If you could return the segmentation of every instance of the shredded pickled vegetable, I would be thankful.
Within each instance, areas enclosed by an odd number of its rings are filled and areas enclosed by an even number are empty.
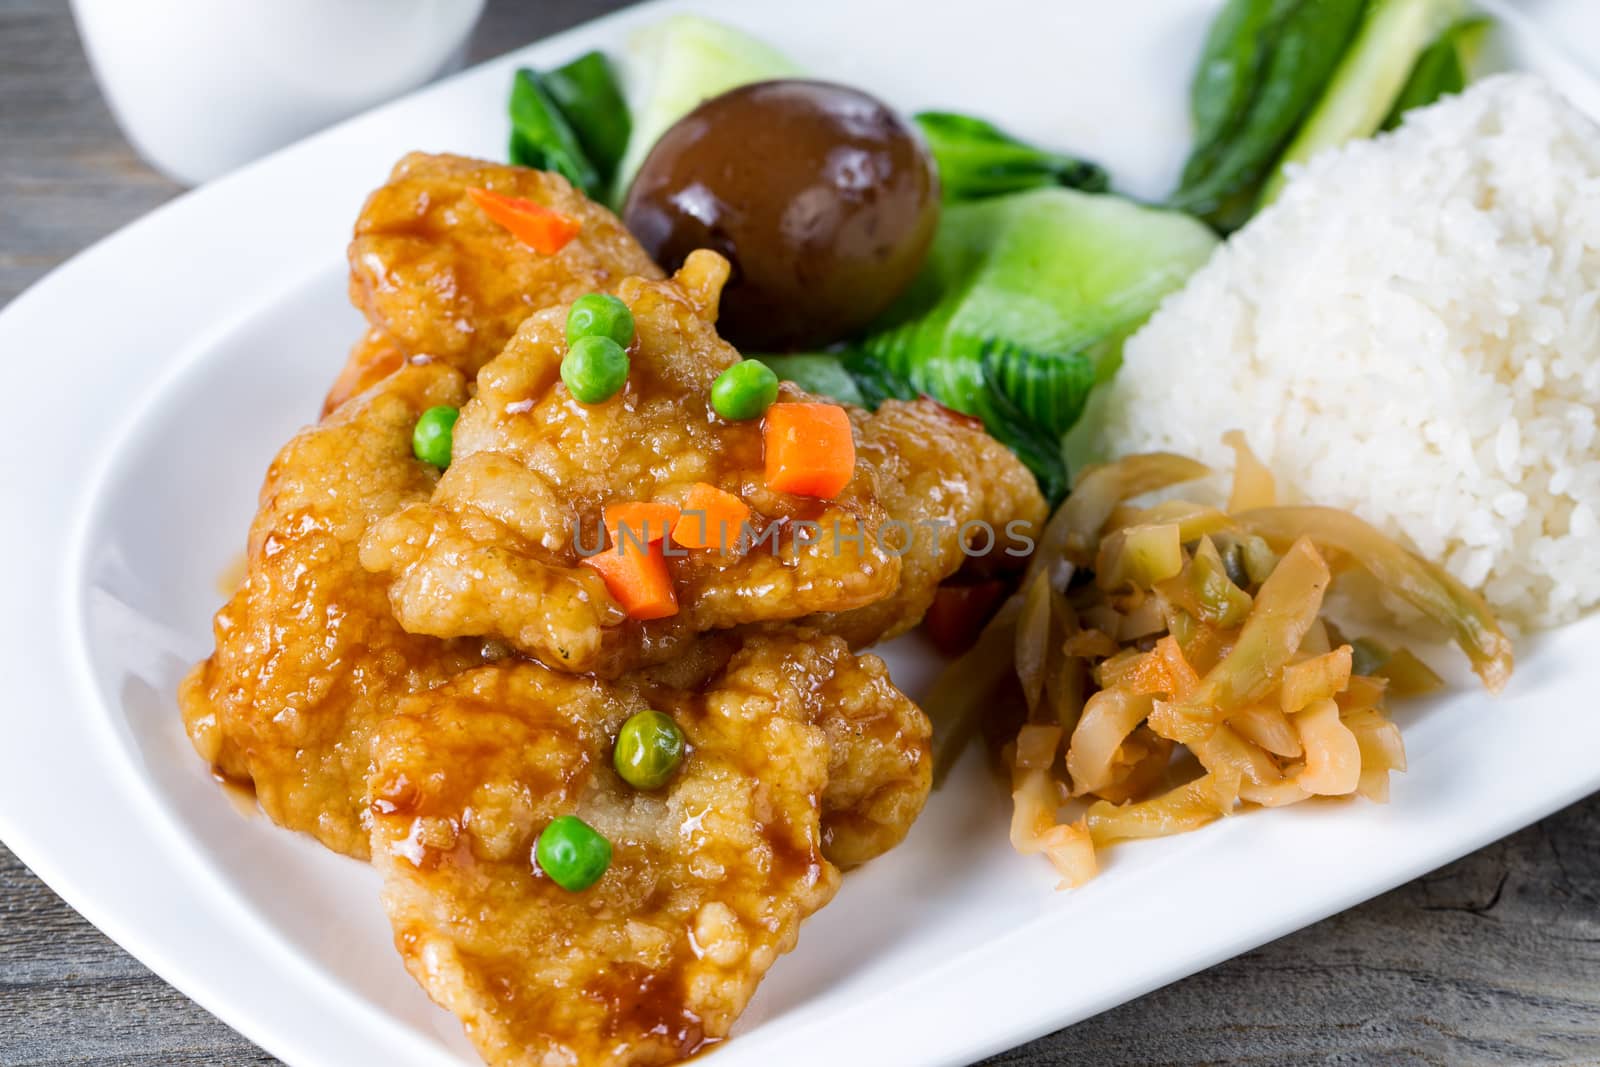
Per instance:
[[[1000,756],[1010,772],[1014,809],[1010,840],[1021,853],[1046,855],[1067,887],[1081,885],[1099,870],[1098,850],[1118,840],[1182,833],[1245,808],[1282,806],[1317,796],[1361,796],[1380,803],[1389,799],[1389,775],[1407,767],[1400,730],[1387,716],[1386,698],[1427,692],[1443,683],[1416,655],[1364,638],[1350,640],[1322,614],[1324,596],[1338,573],[1357,566],[1449,630],[1489,690],[1501,689],[1512,671],[1512,647],[1481,598],[1436,566],[1410,553],[1352,515],[1324,508],[1278,506],[1272,477],[1236,432],[1224,439],[1239,455],[1228,511],[1175,499],[1144,508],[1128,503],[1147,492],[1203,477],[1207,468],[1178,456],[1151,453],[1088,470],[1048,526],[1022,585],[967,657],[953,665],[934,697],[965,738],[1002,685],[1020,683],[1027,720]],[[938,762],[947,768],[955,748],[945,745]]]

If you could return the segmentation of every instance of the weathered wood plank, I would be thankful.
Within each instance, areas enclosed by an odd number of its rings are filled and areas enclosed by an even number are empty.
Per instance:
[[[1600,798],[1592,798],[1508,839],[1375,901],[989,1062],[1010,1067],[1057,1065],[1396,1063],[1404,1064],[1600,1063],[1600,849]],[[74,252],[180,191],[143,165],[121,139],[92,82],[63,0],[0,0],[0,304]],[[0,1064],[128,1067],[275,1062],[122,952],[0,848]],[[491,0],[473,50],[484,57],[621,5],[614,0]]]
[[[1590,844],[1600,830],[1600,797],[1595,797],[1380,898],[991,1062],[1009,1067],[1072,1063],[1097,1065],[1367,1063],[1458,1065],[1524,1063],[1600,1064],[1600,855]]]

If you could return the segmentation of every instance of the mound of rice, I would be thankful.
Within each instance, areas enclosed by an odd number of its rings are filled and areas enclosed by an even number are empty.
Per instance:
[[[1230,469],[1231,453],[1218,439],[1238,427],[1275,473],[1286,498],[1351,509],[1480,589],[1505,618],[1526,628],[1568,621],[1600,601],[1600,129],[1535,76],[1499,76],[1412,116],[1396,133],[1319,155],[1296,177],[1282,198],[1234,237],[1126,344],[1125,364],[1068,446],[1079,460],[1166,448]]]

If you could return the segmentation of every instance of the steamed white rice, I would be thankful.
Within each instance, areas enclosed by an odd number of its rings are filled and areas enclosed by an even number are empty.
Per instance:
[[[1397,133],[1319,155],[1296,177],[1281,200],[1234,237],[1125,347],[1125,365],[1074,438],[1073,451],[1104,457],[1154,449],[1176,450],[1228,469],[1232,455],[1218,440],[1227,429],[1241,428],[1291,499],[1351,509],[1478,587],[1506,619],[1526,627],[1564,622],[1600,602],[1600,129],[1537,77],[1510,74],[1486,80],[1466,93],[1412,115]]]

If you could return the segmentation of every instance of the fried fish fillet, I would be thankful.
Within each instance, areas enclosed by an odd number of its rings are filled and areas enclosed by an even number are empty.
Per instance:
[[[555,668],[615,674],[673,656],[698,632],[812,614],[811,624],[845,635],[857,648],[903,632],[921,620],[939,583],[965,563],[961,531],[980,520],[995,534],[991,557],[1002,560],[1010,522],[1030,528],[1042,520],[1045,505],[1023,464],[974,424],[933,404],[889,402],[875,414],[853,411],[861,463],[845,498],[824,506],[764,490],[758,426],[722,423],[707,408],[709,382],[738,356],[712,330],[722,275],[702,256],[693,271],[664,286],[628,281],[640,332],[628,390],[606,405],[578,406],[557,382],[565,311],[555,306],[530,321],[529,312],[598,289],[616,290],[628,270],[647,280],[660,276],[615,218],[551,175],[454,157],[413,154],[368,202],[351,249],[352,295],[374,324],[328,399],[331,405],[366,386],[411,352],[437,353],[471,373],[491,358],[482,392],[456,426],[456,459],[430,505],[408,508],[370,538],[364,560],[390,579],[395,612],[412,632],[437,636],[491,635]],[[610,502],[678,497],[694,481],[707,481],[743,497],[756,508],[757,533],[774,535],[742,560],[695,552],[671,564],[685,610],[665,621],[629,622],[592,571],[577,566],[582,530],[598,548],[601,509]],[[579,237],[556,257],[539,257],[484,217],[465,194],[475,184],[538,200],[585,221]],[[909,531],[902,560],[876,537],[887,518]],[[792,534],[796,523],[817,522],[821,533]],[[790,385],[782,399],[805,399]]]
[[[894,686],[883,660],[873,655],[843,656],[834,651],[834,673],[818,695],[813,721],[822,728],[829,742],[828,782],[822,798],[822,850],[827,859],[841,868],[855,867],[890,850],[904,839],[926,802],[932,784],[931,725],[925,713]],[[838,638],[828,638],[827,645],[836,650]]]
[[[388,579],[394,613],[408,631],[439,637],[492,636],[554,668],[612,676],[674,656],[698,634],[743,624],[853,609],[887,597],[897,588],[901,562],[873,536],[887,517],[877,497],[877,479],[864,454],[849,485],[831,502],[776,493],[765,485],[760,421],[734,422],[717,417],[710,405],[711,382],[740,356],[714,333],[713,320],[728,264],[710,252],[699,252],[669,281],[629,278],[616,291],[631,308],[637,332],[627,385],[601,404],[578,404],[560,381],[559,368],[565,349],[565,305],[530,316],[502,354],[481,369],[474,399],[464,407],[454,429],[454,457],[430,502],[410,505],[374,527],[363,544],[362,563]],[[688,551],[668,560],[680,604],[676,616],[644,622],[627,619],[593,569],[581,565],[581,546],[591,554],[603,544],[603,507],[630,501],[681,501],[692,485],[703,481],[738,496],[751,508],[751,536],[743,547],[732,530],[721,548]],[[784,385],[783,399],[808,400],[794,385]]]
[[[368,330],[352,349],[344,367],[324,398],[322,413],[325,417],[351,398],[367,391],[406,362],[407,356],[393,340],[376,328]]]
[[[558,174],[455,156],[411,153],[398,162],[388,181],[369,197],[359,217],[348,252],[351,298],[377,333],[406,357],[429,356],[448,363],[469,376],[501,351],[528,314],[592,291],[610,291],[627,276],[661,278],[661,272],[611,212],[584,196]],[[557,253],[547,256],[525,245],[484,214],[467,193],[474,187],[532,201],[581,223],[579,234]],[[359,345],[351,363],[372,354]]]
[[[393,618],[382,582],[356,565],[357,542],[369,523],[428,496],[437,476],[410,456],[409,431],[419,412],[437,403],[460,403],[466,394],[459,375],[437,364],[407,366],[371,394],[292,440],[270,468],[251,535],[245,582],[215,619],[216,651],[190,674],[179,696],[191,737],[201,755],[232,779],[253,782],[265,810],[280,824],[311,833],[335,850],[363,857],[367,752],[372,732],[402,698],[483,663],[494,651],[473,640],[438,640],[405,633]],[[845,866],[862,862],[899,842],[920,810],[928,789],[927,720],[890,682],[880,660],[869,656],[839,668],[834,694],[815,715],[829,742],[829,780],[824,803],[824,838],[830,860]],[[708,659],[726,658],[726,643],[682,648],[677,669],[684,685],[698,684]]]
[[[858,452],[877,475],[878,494],[891,520],[908,532],[892,543],[902,549],[899,582],[892,596],[847,612],[810,617],[802,623],[842,636],[856,649],[896,637],[918,624],[932,604],[939,584],[969,564],[992,574],[1022,568],[1048,511],[1034,476],[1014,453],[989,435],[978,420],[959,414],[926,397],[913,401],[887,400],[873,412],[852,410]]]
[[[688,661],[611,683],[522,662],[485,667],[407,699],[376,737],[371,787],[373,859],[385,878],[384,899],[406,967],[435,1000],[459,1016],[485,1060],[498,1067],[667,1063],[723,1039],[775,958],[794,947],[801,921],[832,898],[839,871],[826,857],[826,820],[820,813],[833,785],[829,709],[879,703],[898,708],[834,718],[842,722],[921,717],[870,660],[856,660],[840,640],[793,633],[743,637],[729,657],[716,655],[717,641],[696,645],[711,667]],[[611,742],[622,722],[647,706],[671,714],[687,736],[686,756],[674,779],[661,790],[639,792],[622,782],[610,765]],[[613,843],[612,863],[597,883],[579,894],[558,888],[530,859],[537,835],[554,817],[578,815]]]
[[[214,620],[215,652],[192,671],[179,692],[188,734],[200,754],[231,779],[252,782],[263,809],[280,825],[312,834],[333,850],[364,857],[368,847],[364,797],[371,731],[401,697],[484,662],[480,641],[442,641],[405,632],[392,617],[384,585],[358,565],[358,543],[369,522],[408,503],[427,499],[438,477],[432,468],[412,458],[410,439],[416,417],[431,405],[463,403],[467,391],[461,374],[442,364],[403,367],[380,388],[290,441],[270,466],[249,536],[246,578]]]
[[[819,641],[833,665],[832,675],[812,705],[812,721],[823,729],[829,744],[828,784],[822,799],[823,854],[841,869],[857,866],[900,844],[921,811],[931,788],[931,724],[923,710],[897,689],[882,658],[869,654],[843,655],[839,639],[806,627],[784,624],[766,628],[743,628],[700,638],[670,661],[638,673],[621,683],[685,690],[699,687],[724,667],[733,653],[761,635],[769,642]]]

